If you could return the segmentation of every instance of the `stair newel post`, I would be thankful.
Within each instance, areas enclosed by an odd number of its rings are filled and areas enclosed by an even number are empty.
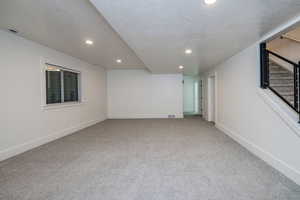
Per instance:
[[[300,108],[299,103],[300,91],[300,79],[299,81],[300,77],[300,60],[297,67],[296,65],[297,71],[297,82],[296,80],[297,84],[297,93],[298,95],[297,104],[299,107],[297,107],[297,110],[299,114],[299,121],[298,121],[300,124]]]
[[[297,111],[299,111],[298,104],[299,93],[298,90],[299,90],[298,83],[299,82],[298,79],[298,72],[299,70],[297,65],[294,65],[293,68],[294,82],[293,86],[294,84],[294,106]]]
[[[270,68],[269,55],[270,55],[267,50],[266,48],[265,51],[265,59],[266,73],[266,87],[269,87],[270,85]]]
[[[266,48],[266,43],[261,43],[260,46],[260,51],[261,59],[260,57],[261,71],[261,88],[266,89],[269,85],[269,59],[269,55]]]

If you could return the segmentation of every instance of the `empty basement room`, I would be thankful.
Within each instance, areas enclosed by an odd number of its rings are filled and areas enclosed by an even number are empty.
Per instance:
[[[38,1],[34,0],[0,0],[0,200],[300,200],[300,0],[254,0],[248,1],[230,0],[84,0]]]

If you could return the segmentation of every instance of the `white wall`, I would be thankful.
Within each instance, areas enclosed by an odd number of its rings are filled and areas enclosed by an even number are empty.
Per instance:
[[[108,100],[108,118],[166,118],[170,115],[174,115],[180,119],[183,115],[183,86],[182,82],[183,78],[181,74],[152,74],[145,70],[111,70],[107,72]]]
[[[0,53],[1,57],[0,62],[0,89],[1,93],[0,104],[0,160],[7,158],[75,131],[106,119],[106,73],[104,69],[99,67],[90,65],[78,59],[69,56],[6,32],[0,30]],[[45,61],[81,71],[82,75],[82,95],[83,103],[79,105],[52,109],[43,109],[42,104],[42,84],[44,77],[41,61]]]
[[[259,62],[259,43],[257,43],[229,59],[218,66],[215,69],[208,72],[202,77],[206,84],[206,97],[207,95],[207,79],[209,75],[216,74],[217,93],[216,112],[216,126],[232,137],[250,150],[276,168],[295,181],[300,185],[300,159],[296,152],[300,152],[300,138],[282,119],[263,99],[259,93],[263,90],[259,88],[260,67]],[[205,114],[207,116],[207,106]]]

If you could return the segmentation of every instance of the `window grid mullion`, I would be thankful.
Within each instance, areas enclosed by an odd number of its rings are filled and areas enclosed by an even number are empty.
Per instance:
[[[62,103],[71,102],[81,102],[81,79],[80,72],[78,71],[65,68],[59,66],[46,63],[47,66],[48,64],[49,70],[46,68],[46,99],[46,104]],[[56,99],[56,103],[54,99],[48,102],[49,95],[48,97],[48,91],[52,88],[47,87],[47,82],[50,82],[57,81],[60,86],[60,90],[56,91],[56,95],[60,95],[60,97]],[[56,75],[56,81],[55,79],[55,75],[51,80],[51,75],[47,76],[47,72],[48,70],[50,75],[53,71],[53,75],[54,74],[58,72],[59,72],[59,77],[57,73]]]

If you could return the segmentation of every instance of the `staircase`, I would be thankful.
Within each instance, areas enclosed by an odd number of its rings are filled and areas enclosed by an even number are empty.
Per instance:
[[[270,60],[269,61],[269,83],[271,87],[272,88],[278,93],[287,101],[292,105],[294,105],[294,78],[293,73],[288,70],[284,68],[278,64]]]
[[[295,62],[288,59],[282,56],[277,53],[271,51],[266,48],[267,46],[265,42],[260,44],[260,52],[261,58],[260,56],[261,71],[260,75],[261,85],[260,85],[262,89],[269,89],[282,100],[291,108],[298,114],[300,124],[300,100],[299,96],[300,92],[300,62]],[[289,65],[291,68],[284,67]],[[277,61],[279,62],[275,62],[275,57]],[[283,63],[282,65],[277,63]]]

